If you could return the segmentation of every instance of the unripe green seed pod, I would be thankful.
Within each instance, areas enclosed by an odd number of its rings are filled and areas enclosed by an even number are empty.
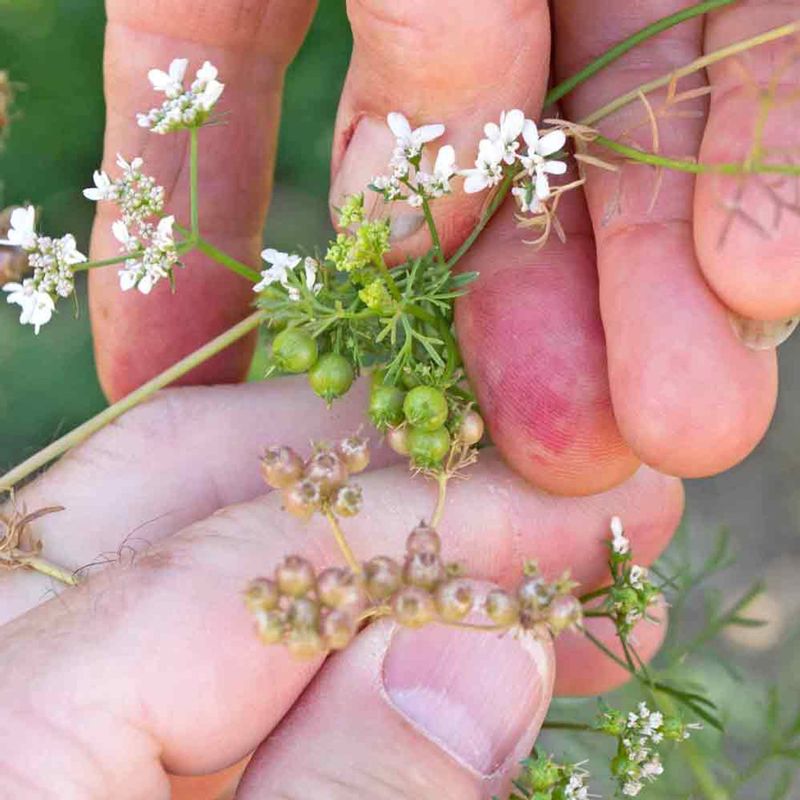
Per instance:
[[[322,656],[325,651],[325,644],[319,632],[313,629],[291,630],[286,637],[286,646],[290,654],[295,658],[299,660],[308,660]]]
[[[295,374],[306,372],[314,366],[318,358],[318,350],[316,341],[309,333],[295,328],[288,328],[280,333],[274,338],[271,351],[274,363],[281,371]]]
[[[361,510],[363,503],[363,499],[361,487],[355,484],[347,484],[336,489],[331,499],[332,510],[339,516],[346,517],[351,517],[357,515]]]
[[[280,642],[283,638],[285,627],[285,619],[283,613],[277,610],[268,610],[260,609],[254,612],[258,636],[264,644],[272,645]]]
[[[485,429],[485,424],[481,415],[473,409],[465,413],[459,425],[458,432],[458,437],[464,444],[471,445],[477,444],[483,436]]]
[[[296,482],[283,490],[283,503],[286,511],[303,520],[308,520],[315,511],[319,509],[322,499],[322,495],[319,485],[313,481],[305,479]]]
[[[443,427],[433,431],[424,431],[410,426],[407,435],[408,452],[415,465],[419,467],[433,469],[439,466],[449,451],[451,442],[449,432]]]
[[[395,386],[381,384],[373,387],[371,392],[368,413],[373,424],[380,430],[399,425],[404,420],[403,409],[403,404],[405,397],[405,393]]]
[[[323,638],[328,649],[335,650],[342,650],[348,645],[354,636],[355,628],[352,616],[348,613],[343,611],[333,610],[328,613],[323,619],[322,624],[322,632]]]
[[[361,472],[368,466],[370,459],[370,449],[368,440],[359,436],[353,436],[345,439],[340,442],[337,448],[338,454],[350,474],[356,474]]]
[[[295,631],[317,629],[320,621],[320,611],[319,604],[314,600],[305,596],[300,596],[293,599],[287,611],[287,622],[290,628]]]
[[[267,611],[277,608],[280,596],[278,588],[275,582],[267,578],[260,577],[252,580],[245,591],[245,603],[249,610],[253,612],[261,610]]]
[[[447,577],[444,565],[437,554],[428,552],[410,554],[406,559],[403,574],[403,578],[407,584],[430,590],[434,589]]]
[[[364,577],[366,591],[373,600],[384,600],[396,592],[401,585],[402,581],[401,568],[397,562],[387,556],[377,556],[364,564]]]
[[[495,625],[502,626],[511,626],[516,624],[519,620],[519,602],[516,597],[501,589],[497,588],[489,591],[486,596],[484,604],[487,615]]]
[[[303,462],[299,455],[291,448],[283,446],[268,448],[261,459],[261,472],[266,483],[271,487],[281,489],[286,488],[299,479],[303,471]]]
[[[282,563],[275,569],[275,579],[281,593],[293,597],[299,598],[309,592],[315,586],[315,571],[311,563],[306,559],[296,555],[291,555],[286,557]]]
[[[337,453],[330,450],[321,450],[313,455],[307,463],[304,474],[304,478],[316,484],[323,496],[327,496],[346,482],[348,477],[347,468]]]
[[[410,554],[426,552],[428,553],[439,554],[441,550],[441,540],[436,530],[423,521],[409,534],[406,543],[406,552]]]
[[[328,403],[346,393],[352,385],[355,375],[354,370],[348,359],[341,355],[333,352],[322,355],[309,371],[309,382],[314,392]]]
[[[409,586],[401,589],[394,596],[391,603],[394,618],[399,624],[413,628],[420,627],[435,620],[436,616],[436,607],[432,595],[427,591],[419,587]]]
[[[435,387],[427,386],[417,386],[409,391],[404,400],[403,409],[405,417],[411,426],[420,430],[430,432],[440,429],[446,421],[448,416],[448,406],[446,398],[443,392]]]
[[[463,579],[452,579],[441,584],[436,591],[435,601],[440,618],[446,622],[458,622],[464,619],[472,609],[473,603],[473,590],[469,582]]]
[[[404,425],[403,427],[391,428],[387,432],[386,437],[386,441],[391,449],[400,455],[405,456],[409,454],[408,445],[408,436],[407,429]]]
[[[324,570],[317,578],[317,593],[321,602],[332,609],[350,609],[357,608],[364,602],[363,591],[360,579],[349,570],[344,568],[333,567]]]

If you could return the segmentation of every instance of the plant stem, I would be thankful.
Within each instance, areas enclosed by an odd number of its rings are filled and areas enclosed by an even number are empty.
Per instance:
[[[431,518],[430,527],[435,528],[439,525],[444,514],[448,480],[449,482],[449,474],[445,471],[438,473],[437,480],[438,487],[437,498],[437,502],[433,514]]]
[[[352,572],[356,575],[360,575],[363,572],[361,566],[356,558],[336,517],[330,509],[326,509],[325,513],[334,535],[335,539],[344,558]]]
[[[20,556],[16,561],[25,567],[36,571],[70,586],[78,586],[78,580],[74,573],[68,571],[61,567],[38,556]]]
[[[683,9],[673,14],[660,19],[643,28],[608,50],[581,70],[552,88],[545,98],[545,105],[552,104],[632,49],[647,40],[682,22],[710,12],[718,8],[732,4],[735,0],[708,0]]]
[[[139,253],[133,252],[101,260],[93,261],[88,261],[72,265],[72,271],[77,272],[86,271],[91,269],[103,267],[121,263],[130,258],[136,258]]]
[[[194,127],[190,129],[190,198],[191,228],[192,238],[196,239],[200,239],[199,220],[199,200],[198,177],[199,154],[198,151],[198,128]]]
[[[423,198],[422,206],[425,219],[431,235],[437,260],[443,268],[447,267],[439,235],[430,207],[428,200]]]
[[[618,97],[580,120],[580,124],[590,126],[632,102],[640,99],[641,95],[651,92],[718,62],[748,50],[800,32],[800,20],[768,30],[761,34],[732,44],[707,54],[684,66],[641,85]]]
[[[602,587],[595,590],[582,595],[579,597],[579,601],[583,604],[597,598],[605,596],[609,593],[612,587],[605,586],[607,587]]]
[[[229,269],[254,283],[258,283],[261,279],[260,273],[235,259],[202,238],[198,237],[195,242],[195,245],[198,250]]]
[[[418,319],[435,327],[445,344],[447,349],[447,362],[445,366],[444,379],[449,378],[453,373],[460,360],[458,348],[457,344],[450,330],[450,327],[446,320],[437,314],[430,313],[418,306],[413,304],[408,304],[402,307],[407,312]]]
[[[238,323],[100,413],[44,448],[4,475],[0,477],[0,486],[6,491],[74,446],[84,441],[90,436],[132,408],[148,399],[160,389],[165,387],[246,335],[257,327],[265,317],[265,312],[260,310],[253,313]]]
[[[583,731],[588,732],[600,732],[588,725],[589,724],[563,721],[551,721],[545,720],[541,727],[542,729],[555,730]]]

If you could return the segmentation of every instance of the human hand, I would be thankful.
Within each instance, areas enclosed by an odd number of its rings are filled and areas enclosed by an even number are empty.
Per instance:
[[[798,240],[785,218],[769,240],[742,221],[718,244],[727,215],[722,203],[738,186],[719,180],[665,172],[654,204],[657,176],[647,168],[627,166],[622,177],[590,168],[584,193],[571,192],[559,210],[568,242],[551,241],[539,251],[526,245],[509,209],[497,217],[462,263],[482,275],[457,306],[458,335],[470,376],[493,438],[508,462],[526,478],[553,492],[579,494],[602,490],[630,476],[641,460],[663,471],[684,476],[707,475],[727,468],[745,456],[764,434],[777,397],[775,351],[752,351],[736,338],[727,309],[762,320],[788,317],[800,307],[800,287],[792,275]],[[427,3],[354,0],[347,4],[356,43],[336,127],[331,198],[334,205],[383,169],[394,142],[383,121],[388,110],[402,110],[415,123],[445,122],[461,166],[470,166],[481,126],[504,108],[519,107],[538,118],[550,69],[560,80],[645,23],[686,6],[684,0],[632,5],[626,1],[562,0],[554,6],[554,58],[550,60],[550,24],[544,0]],[[105,155],[142,153],[169,191],[186,164],[183,140],[156,137],[131,125],[135,113],[150,103],[145,72],[177,55],[214,60],[228,84],[222,108],[232,112],[224,129],[206,129],[201,182],[208,187],[200,221],[208,237],[245,262],[257,265],[261,228],[269,196],[283,72],[298,47],[314,10],[309,0],[126,3],[108,0],[106,79],[109,112]],[[174,298],[164,285],[148,298],[119,293],[114,270],[92,272],[91,299],[100,379],[111,397],[123,394],[241,317],[253,296],[245,282],[193,254],[177,279],[181,289]],[[564,98],[559,111],[576,121],[605,101],[714,49],[787,20],[794,5],[744,0],[709,17],[681,24],[643,45]],[[746,121],[755,115],[755,104],[732,60],[709,70],[714,91],[708,110],[700,99],[660,123],[662,151],[724,161],[744,160],[752,140]],[[452,251],[473,226],[483,198],[458,194],[435,204],[445,249]],[[191,374],[194,382],[238,381],[246,370],[253,342],[249,339]],[[394,228],[399,252],[427,249],[427,233],[411,209],[398,208]],[[756,80],[768,79],[785,44],[747,52],[744,63]],[[644,107],[632,106],[601,123],[603,133],[617,137],[642,122]],[[107,209],[100,208],[93,247],[96,258],[115,252]],[[765,142],[784,145],[791,128],[777,116]],[[757,220],[771,215],[762,197],[747,194]],[[171,196],[170,209],[185,213],[188,197],[178,188]],[[633,131],[633,140],[650,147],[647,127]],[[694,89],[705,81],[700,73],[681,86]]]
[[[536,737],[551,695],[599,693],[620,682],[626,674],[578,635],[562,634],[555,646],[434,625],[420,631],[398,630],[385,621],[368,626],[347,650],[324,661],[300,662],[259,642],[240,594],[254,574],[270,572],[287,553],[302,553],[320,567],[342,561],[322,520],[304,525],[280,511],[280,493],[264,494],[257,461],[262,444],[278,441],[301,448],[309,437],[342,437],[358,425],[368,388],[362,383],[328,413],[317,414],[317,401],[296,378],[266,383],[171,390],[135,410],[75,450],[15,497],[17,507],[30,512],[59,503],[67,510],[39,518],[32,527],[48,558],[82,574],[81,586],[43,603],[52,587],[44,576],[21,570],[0,573],[0,797],[26,798],[169,798],[168,773],[203,777],[241,761],[255,750],[237,797],[412,798],[482,798],[501,791]],[[524,484],[487,449],[467,481],[452,485],[441,531],[449,557],[463,561],[469,576],[510,586],[524,558],[537,558],[545,575],[568,568],[586,591],[607,580],[607,527],[612,513],[623,516],[638,563],[652,563],[672,535],[683,508],[680,482],[643,468],[616,489],[588,498],[554,498]],[[406,534],[434,505],[435,487],[411,478],[405,466],[386,466],[392,455],[376,450],[373,470],[360,476],[366,507],[346,528],[358,556],[401,553]],[[239,774],[241,766],[221,775],[175,781],[173,798],[212,799]],[[647,659],[659,646],[664,628],[645,621],[636,630],[638,651]],[[592,619],[586,623],[611,648],[616,640],[608,620]]]

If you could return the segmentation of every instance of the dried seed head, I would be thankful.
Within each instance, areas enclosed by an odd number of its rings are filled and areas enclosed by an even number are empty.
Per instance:
[[[580,601],[574,595],[568,594],[563,594],[555,597],[548,609],[547,621],[554,636],[556,636],[565,630],[579,627],[583,617],[582,607]]]
[[[321,602],[332,609],[352,609],[360,607],[364,600],[361,580],[348,569],[334,567],[327,569],[320,573],[317,579],[317,594]]]
[[[291,448],[284,446],[276,446],[266,450],[261,460],[261,472],[266,483],[271,487],[281,489],[286,488],[294,483],[302,476],[303,468],[303,462],[299,455]]]
[[[307,660],[322,656],[325,651],[325,645],[321,635],[316,629],[302,629],[290,631],[286,638],[286,645],[288,650],[293,657],[299,660]]]
[[[306,466],[304,476],[307,480],[317,484],[322,494],[326,496],[344,484],[348,477],[348,472],[344,463],[338,455],[333,450],[320,450],[311,457]]]
[[[297,555],[291,555],[286,557],[282,563],[275,569],[275,577],[280,593],[294,597],[300,597],[308,593],[315,586],[315,570],[309,561]]]
[[[441,550],[441,540],[434,528],[431,527],[423,521],[414,529],[408,537],[406,543],[406,550],[409,555],[417,553],[432,553],[438,555]]]
[[[544,579],[539,576],[533,576],[524,579],[518,589],[517,594],[520,603],[523,608],[531,610],[538,610],[548,605],[551,601],[553,597],[552,587]]]
[[[307,521],[315,511],[319,509],[322,499],[322,495],[319,485],[312,481],[305,479],[296,482],[283,490],[283,501],[285,510],[297,517]]]
[[[409,586],[401,589],[393,596],[391,604],[394,617],[399,624],[409,627],[420,627],[433,621],[436,617],[436,606],[431,593],[419,587]]]
[[[459,622],[471,611],[473,604],[473,592],[472,587],[468,581],[461,579],[451,579],[441,584],[436,591],[435,602],[440,618],[446,622]]]
[[[250,611],[254,612],[260,610],[268,611],[277,608],[280,596],[278,588],[275,582],[267,578],[260,577],[252,580],[245,591],[245,603]]]
[[[320,621],[320,608],[318,603],[314,600],[308,597],[295,597],[291,602],[288,608],[286,616],[287,622],[291,630],[296,631],[317,629]]]
[[[370,451],[368,439],[358,436],[353,436],[345,439],[340,442],[337,449],[340,456],[350,474],[355,474],[361,472],[368,466],[370,459]]]
[[[465,413],[459,425],[458,432],[458,439],[467,445],[473,445],[478,443],[483,436],[485,428],[485,424],[481,415],[473,409]]]
[[[435,589],[446,577],[445,567],[437,554],[429,552],[420,552],[409,555],[404,563],[403,578],[407,584],[430,590]]]
[[[275,610],[256,609],[254,612],[258,634],[262,642],[270,645],[279,643],[282,640],[285,628],[285,618],[282,612]]]
[[[386,434],[386,441],[390,448],[400,455],[407,456],[409,452],[407,437],[407,431],[406,427],[389,428]]]
[[[331,506],[333,510],[338,516],[347,517],[351,517],[357,515],[361,510],[363,503],[363,497],[361,487],[356,484],[346,484],[336,489],[331,497]]]
[[[395,593],[401,585],[401,569],[397,562],[387,556],[378,556],[365,563],[364,570],[365,587],[369,595],[375,600],[383,600]]]
[[[338,610],[331,610],[324,618],[322,622],[322,634],[327,648],[333,650],[340,650],[345,648],[352,639],[355,631],[355,626],[352,615],[346,612]]]
[[[484,603],[485,611],[494,624],[501,626],[511,626],[516,624],[519,620],[519,613],[520,611],[518,599],[507,592],[499,588],[490,590],[487,594]]]

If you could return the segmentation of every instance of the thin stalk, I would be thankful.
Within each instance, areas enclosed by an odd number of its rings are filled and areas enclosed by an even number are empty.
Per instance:
[[[261,279],[260,273],[250,267],[235,259],[202,238],[198,238],[195,242],[196,248],[203,253],[240,276],[244,277],[254,283],[258,283]]]
[[[545,98],[545,106],[555,102],[638,45],[678,24],[731,4],[737,0],[706,0],[658,20],[648,25],[608,50],[581,70],[552,88]]]
[[[437,228],[427,199],[423,198],[422,207],[426,222],[431,235],[437,260],[444,269],[447,265],[444,256],[443,250]]]
[[[331,527],[335,539],[344,558],[352,572],[356,575],[360,575],[363,572],[361,566],[356,558],[336,517],[330,509],[326,509],[325,514]]]
[[[132,408],[148,399],[158,391],[184,375],[197,366],[223,350],[255,329],[265,319],[265,312],[260,310],[253,313],[238,323],[103,411],[41,450],[5,474],[0,477],[0,488],[8,490],[73,447],[82,442]]]
[[[70,572],[59,566],[43,558],[36,556],[21,556],[16,559],[16,563],[59,581],[70,586],[78,586],[78,580],[74,573]]]
[[[438,489],[436,506],[431,518],[430,527],[437,528],[440,523],[444,513],[449,476],[446,471],[442,471],[437,476]]]
[[[198,168],[199,164],[198,129],[194,127],[190,129],[190,199],[191,227],[192,237],[196,239],[200,238],[199,221],[199,193]]]
[[[580,731],[585,732],[600,732],[588,724],[582,723],[562,721],[551,721],[545,720],[541,727],[542,729],[555,730]]]
[[[383,276],[392,297],[398,303],[402,301],[402,294],[399,288],[383,258],[378,258],[374,262]]]
[[[602,587],[595,590],[582,595],[579,597],[579,601],[583,604],[592,600],[595,599],[606,596],[610,591],[612,587]]]
[[[112,265],[122,263],[130,258],[136,258],[141,254],[138,252],[133,252],[101,260],[83,262],[72,265],[72,272],[79,272]]]
[[[424,309],[414,304],[407,304],[403,306],[403,310],[420,320],[434,326],[444,342],[447,349],[447,361],[445,367],[444,377],[449,378],[453,373],[460,360],[457,344],[450,330],[450,326],[442,317],[437,314],[430,313]]]
[[[618,97],[580,120],[580,124],[590,126],[625,106],[640,99],[641,95],[667,86],[672,82],[706,68],[718,62],[748,50],[800,32],[800,21],[796,21],[769,30],[756,36],[732,44],[707,54],[682,67],[641,85]]]

